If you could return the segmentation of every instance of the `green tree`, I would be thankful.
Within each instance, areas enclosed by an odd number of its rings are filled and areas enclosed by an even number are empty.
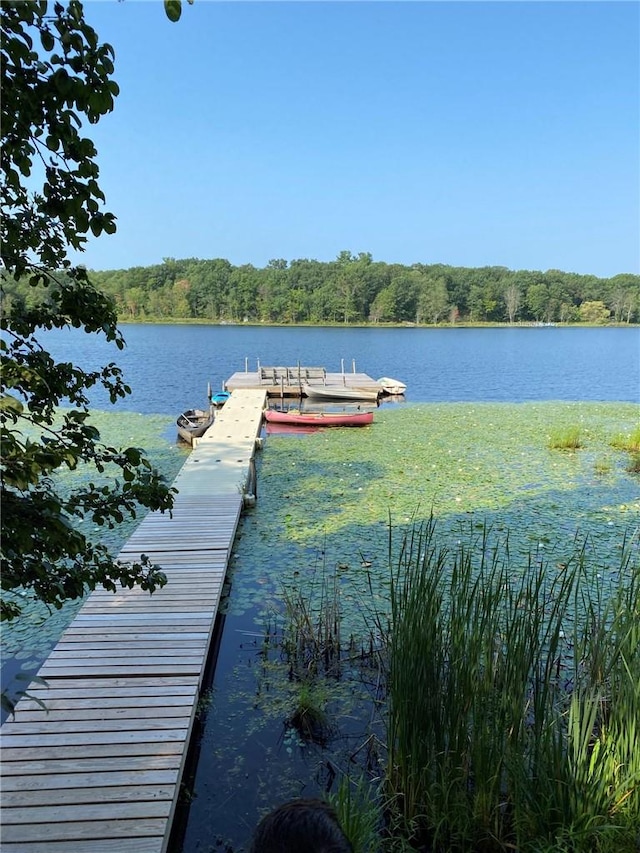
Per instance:
[[[640,305],[640,276],[628,274],[621,274],[609,280],[609,296],[606,303],[614,315],[615,322],[624,322],[629,323]]]
[[[151,591],[167,579],[144,558],[134,563],[117,563],[102,544],[90,541],[74,523],[84,517],[111,528],[143,507],[165,510],[172,505],[172,493],[139,449],[106,447],[89,421],[88,388],[102,384],[113,402],[130,392],[114,362],[90,373],[68,362],[56,362],[36,338],[39,330],[72,326],[103,335],[121,349],[125,343],[117,328],[113,301],[92,286],[85,269],[72,266],[67,257],[68,249],[82,250],[89,232],[96,236],[115,231],[115,216],[101,209],[105,198],[99,187],[95,145],[80,132],[110,111],[119,88],[113,80],[113,51],[85,21],[82,4],[73,0],[66,5],[41,2],[2,2],[0,9],[2,31],[1,178],[2,200],[2,289],[11,282],[26,286],[38,299],[3,303],[1,357],[0,418],[3,532],[0,555],[3,618],[14,618],[21,610],[11,592],[20,588],[59,608],[65,599],[82,596],[86,588],[138,585]],[[60,467],[72,469],[83,463],[110,477],[109,485],[79,487],[64,496],[56,486],[55,470]],[[59,406],[66,398],[71,407],[60,412]]]
[[[426,322],[436,325],[442,318],[448,314],[449,308],[447,285],[445,277],[434,273],[427,273],[420,276],[420,285],[416,316],[416,323],[422,323]]]
[[[360,322],[367,316],[367,299],[370,268],[372,264],[372,256],[368,253],[360,253],[357,257],[347,250],[342,250],[333,265],[334,273],[331,280],[336,292],[341,311],[343,323]]]
[[[258,286],[257,269],[250,264],[245,264],[233,269],[229,277],[229,286],[226,296],[225,317],[235,322],[248,322],[257,318],[258,293]]]
[[[385,322],[391,322],[395,320],[397,315],[397,293],[396,289],[393,285],[389,285],[378,292],[371,305],[369,316],[370,321],[374,323]]]
[[[421,273],[416,269],[395,265],[386,267],[389,283],[388,287],[393,288],[395,312],[393,319],[397,322],[412,322],[416,321],[417,302]]]
[[[228,260],[221,259],[193,261],[188,270],[188,277],[191,283],[191,288],[187,295],[193,316],[212,320],[216,320],[220,318],[230,276],[232,271],[232,267]]]
[[[510,324],[513,324],[520,309],[522,300],[522,296],[520,288],[516,281],[510,281],[506,286],[503,294],[506,310]]]
[[[526,303],[529,311],[538,322],[541,322],[547,315],[550,297],[549,289],[546,283],[540,282],[529,286],[526,293]]]
[[[603,302],[598,300],[583,302],[579,307],[579,316],[582,321],[587,323],[602,324],[608,322],[610,318],[610,312]]]

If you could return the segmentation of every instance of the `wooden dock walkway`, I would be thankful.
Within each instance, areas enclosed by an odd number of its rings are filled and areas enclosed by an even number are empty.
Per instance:
[[[120,552],[123,559],[133,559],[145,552],[167,575],[169,583],[151,596],[137,589],[111,593],[101,589],[92,592],[38,673],[48,684],[31,683],[27,691],[46,704],[46,711],[26,697],[17,704],[15,716],[1,727],[1,842],[2,853],[166,853],[227,564],[247,491],[252,486],[253,456],[260,430],[266,395],[264,390],[235,391],[190,455],[175,480],[178,493],[172,517],[149,513]]]

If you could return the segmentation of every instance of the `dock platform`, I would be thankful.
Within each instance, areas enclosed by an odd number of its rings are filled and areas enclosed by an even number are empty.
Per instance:
[[[253,455],[261,428],[266,390],[236,390],[189,456],[173,484],[178,488],[172,516],[149,512],[120,552],[122,559],[136,559],[144,552],[167,573],[168,585],[151,595],[138,589],[109,592],[102,589],[92,592],[37,674],[47,685],[34,681],[16,707],[14,716],[0,729],[2,853],[167,853],[172,824],[227,566],[242,509],[252,488],[255,494]]]
[[[269,397],[303,397],[305,384],[322,387],[327,390],[345,388],[370,392],[375,391],[383,393],[379,383],[364,373],[356,372],[354,363],[352,371],[329,372],[323,367],[308,367],[300,365],[290,366],[258,366],[255,371],[247,370],[234,373],[224,384],[224,390],[254,389],[265,390]]]

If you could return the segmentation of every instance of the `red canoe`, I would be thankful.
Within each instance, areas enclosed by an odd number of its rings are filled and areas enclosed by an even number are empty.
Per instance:
[[[373,411],[353,412],[285,412],[267,408],[264,413],[265,420],[270,423],[285,424],[290,426],[321,427],[339,426],[343,427],[352,426],[361,426],[373,423]]]

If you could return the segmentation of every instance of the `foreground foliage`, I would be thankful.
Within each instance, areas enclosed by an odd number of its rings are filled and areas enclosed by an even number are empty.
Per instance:
[[[37,339],[39,330],[72,326],[103,335],[120,349],[124,346],[112,300],[92,286],[84,269],[72,266],[67,257],[68,249],[82,250],[89,233],[95,236],[115,231],[115,217],[101,209],[104,197],[99,187],[95,145],[80,133],[85,123],[94,124],[111,109],[119,88],[113,80],[113,51],[85,21],[82,4],[73,0],[68,4],[3,2],[0,10],[2,25],[2,218],[1,222],[3,319],[1,344],[0,437],[2,444],[2,590],[25,588],[56,608],[69,598],[78,598],[86,587],[140,584],[151,591],[166,579],[143,558],[135,564],[118,564],[102,544],[93,543],[74,522],[89,517],[97,525],[113,526],[142,507],[169,509],[173,495],[139,448],[117,448],[102,444],[98,430],[88,422],[87,389],[102,383],[113,402],[130,392],[115,363],[90,373],[69,362],[55,362]],[[99,488],[90,483],[64,496],[57,491],[52,473],[62,466],[72,470],[82,463],[94,466],[97,473],[112,472],[112,482]],[[1,618],[13,618],[21,611],[16,598],[2,601]],[[28,300],[7,299],[6,293],[18,282],[34,295]],[[55,414],[63,400],[71,406],[60,419]]]
[[[301,581],[284,591],[280,644],[271,624],[262,647],[258,700],[266,713],[280,713],[286,731],[297,730],[300,746],[348,742],[338,711],[351,692],[350,716],[370,717],[366,739],[340,759],[334,752],[328,764],[338,776],[331,800],[357,853],[427,851],[431,853],[590,851],[635,852],[640,816],[640,557],[638,535],[622,543],[620,562],[596,566],[607,577],[594,587],[593,551],[578,541],[563,563],[551,564],[534,552],[523,567],[509,552],[508,534],[497,540],[486,527],[480,533],[471,525],[455,549],[443,544],[433,517],[405,532],[389,531],[390,586],[369,624],[369,642],[360,644],[341,636],[340,570],[321,571],[317,590]],[[293,701],[307,726],[284,714]]]
[[[486,534],[452,551],[438,543],[433,518],[406,538],[391,583],[391,625],[384,637],[388,695],[387,724],[387,788],[392,832],[404,837],[411,845],[436,851],[636,850],[640,817],[640,567],[637,542],[625,543],[616,582],[606,594],[590,592],[584,547],[559,567],[551,567],[533,555],[525,572],[515,571],[507,548],[489,548]]]

